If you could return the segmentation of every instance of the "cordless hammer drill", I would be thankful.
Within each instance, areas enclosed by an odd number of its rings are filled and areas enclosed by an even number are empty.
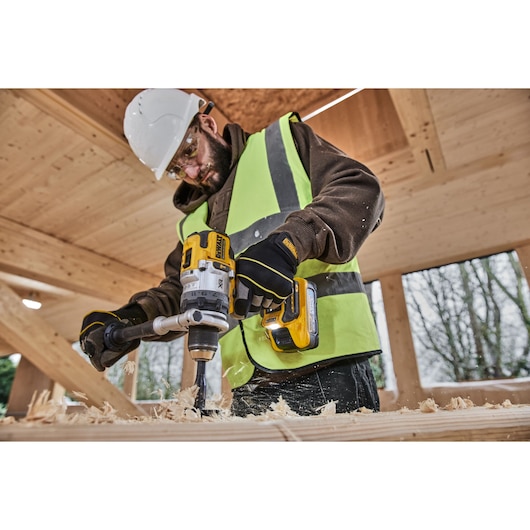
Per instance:
[[[215,231],[204,231],[192,234],[184,241],[180,275],[181,284],[183,288],[180,305],[181,314],[168,317],[158,317],[151,321],[132,326],[122,321],[110,324],[105,331],[104,338],[106,347],[111,350],[118,351],[135,339],[149,337],[155,335],[164,335],[171,331],[187,331],[187,347],[191,356],[197,363],[195,384],[198,388],[195,406],[201,413],[205,413],[206,381],[205,366],[214,356],[218,348],[220,333],[228,331],[229,326],[227,317],[233,310],[233,294],[235,286],[235,263],[228,236]]]
[[[206,311],[221,315],[225,318],[233,312],[235,281],[235,263],[233,253],[228,236],[216,231],[205,231],[192,234],[184,241],[180,276],[180,280],[183,288],[180,306],[181,311],[193,310]],[[204,410],[206,382],[205,370],[206,362],[212,360],[217,350],[219,342],[219,329],[206,323],[192,326],[189,329],[187,340],[188,351],[197,364],[197,373],[195,383],[198,387],[197,406],[200,410]]]
[[[213,359],[219,344],[219,334],[229,329],[228,317],[233,311],[235,291],[235,260],[228,235],[211,230],[191,234],[184,242],[180,274],[180,280],[183,288],[180,305],[181,314],[168,317],[158,317],[151,321],[133,326],[120,322],[109,325],[105,332],[106,348],[116,349],[135,339],[155,335],[163,335],[171,331],[187,331],[187,349],[197,364],[195,385],[199,388],[194,406],[200,411],[204,412],[206,385],[205,367],[207,362]],[[313,348],[318,345],[318,321],[316,307],[316,289],[314,284],[302,278],[295,278],[293,293],[278,308],[261,311],[262,322],[274,350],[278,352],[294,352]]]

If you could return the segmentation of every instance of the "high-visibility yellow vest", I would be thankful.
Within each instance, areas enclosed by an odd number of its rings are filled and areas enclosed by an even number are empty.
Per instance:
[[[312,281],[317,285],[317,308],[319,323],[319,344],[315,349],[298,352],[275,352],[261,324],[261,315],[255,315],[239,322],[233,320],[231,329],[220,338],[223,371],[234,389],[248,382],[256,366],[268,372],[300,369],[327,360],[357,354],[380,351],[379,339],[367,296],[365,292],[356,257],[347,263],[334,265],[313,259],[307,260],[299,265],[296,275]],[[303,209],[312,199],[310,181],[298,155],[288,121],[300,119],[292,112],[261,131],[250,136],[238,163],[225,231],[229,237],[236,257],[251,245],[263,239],[283,222],[289,213]],[[208,207],[206,202],[180,221],[177,228],[182,241],[193,232],[212,229],[207,225]]]

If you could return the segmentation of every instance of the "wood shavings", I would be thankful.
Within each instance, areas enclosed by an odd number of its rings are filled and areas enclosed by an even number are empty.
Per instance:
[[[502,402],[502,404],[498,404],[486,403],[484,406],[487,408],[491,409],[510,408],[514,406],[509,399],[507,399]]]
[[[429,398],[419,403],[419,408],[420,412],[425,413],[429,413],[436,412],[438,408],[438,406],[432,398]]]
[[[108,402],[104,402],[103,408],[98,408],[94,406],[89,407],[85,415],[89,423],[99,424],[100,423],[118,423],[122,421],[117,412]]]
[[[373,410],[363,406],[364,407],[361,407],[355,411],[356,413],[365,414],[373,414],[374,412]]]
[[[73,391],[72,394],[76,397],[84,401],[88,401],[88,398],[86,394],[82,392],[77,391]]]
[[[254,417],[254,418],[265,419],[269,420],[272,419],[282,419],[288,417],[298,417],[298,414],[293,411],[289,406],[287,402],[280,396],[280,397],[276,403],[271,403],[270,408],[271,410]],[[252,416],[250,414],[247,418]]]
[[[9,416],[7,417],[0,418],[0,425],[6,425],[18,423],[17,422],[14,416]]]
[[[191,387],[184,389],[173,395],[173,399],[162,403],[153,410],[154,420],[164,422],[216,421],[230,417],[230,411],[225,399],[221,396],[216,396],[206,400],[205,409],[211,411],[215,411],[209,416],[201,416],[200,412],[195,408],[195,399],[199,388],[195,385]],[[144,421],[150,421],[149,419]]]
[[[460,397],[452,397],[450,401],[444,408],[446,410],[453,410],[470,408],[475,406],[473,402],[471,400],[462,398]]]
[[[485,403],[484,407],[490,409],[497,409],[502,407],[498,404],[494,404],[487,402],[489,403]]]
[[[320,416],[328,416],[335,415],[336,413],[336,402],[332,401],[316,409]]]
[[[155,408],[154,413],[156,419],[162,421],[178,421],[182,420],[195,421],[200,421],[201,419],[200,413],[194,408],[195,398],[199,387],[195,386],[183,390],[174,395],[174,399],[163,403],[159,406]]]
[[[29,422],[54,423],[60,417],[65,415],[66,411],[66,404],[51,400],[50,397],[50,391],[44,391],[39,395],[35,392],[33,393],[31,401],[28,407],[28,411],[25,420]]]
[[[66,402],[51,401],[49,391],[44,391],[40,395],[34,394],[25,417],[18,420],[13,417],[0,418],[0,425],[19,423],[30,425],[37,425],[55,423],[80,424],[93,424],[159,422],[173,423],[231,421],[235,422],[248,421],[266,422],[271,421],[280,421],[292,418],[303,418],[291,409],[286,401],[281,396],[276,403],[271,403],[270,410],[258,415],[249,415],[244,418],[232,415],[226,399],[219,395],[207,400],[205,408],[214,412],[207,416],[201,414],[195,407],[195,401],[198,389],[195,385],[175,393],[170,400],[162,400],[162,392],[160,392],[160,403],[151,409],[151,414],[143,417],[125,419],[106,401],[102,407],[89,406],[84,403],[78,403],[77,412],[66,413],[68,406]],[[440,407],[430,398],[418,403],[419,409],[413,410],[404,407],[397,412],[404,413],[429,413],[436,412]],[[454,396],[444,408],[447,412],[462,409],[470,409],[477,406],[470,400]],[[316,410],[319,416],[332,416],[336,414],[336,402],[331,402]],[[485,404],[483,408],[504,408],[519,407],[507,399],[500,404]],[[350,414],[353,418],[359,415],[369,415],[374,414],[373,410],[363,407]],[[83,392],[73,391],[73,395],[83,401],[89,401]],[[294,439],[292,433],[282,431],[287,439]]]
[[[135,362],[131,360],[128,360],[124,363],[123,368],[124,373],[128,374],[132,374],[134,373],[136,368],[136,364]]]

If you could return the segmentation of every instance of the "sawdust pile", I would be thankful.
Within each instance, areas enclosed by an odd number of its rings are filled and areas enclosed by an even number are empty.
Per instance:
[[[472,408],[477,406],[469,398],[455,397],[451,397],[449,403],[443,407],[437,404],[434,399],[430,398],[418,403],[418,410],[423,413],[432,413],[440,410],[448,410],[448,411]],[[484,403],[483,408],[499,409],[502,408],[510,408],[514,406],[508,398],[500,404],[496,404]],[[407,407],[403,407],[399,412],[407,412],[411,411]]]
[[[217,411],[208,416],[202,415],[194,406],[197,387],[194,386],[176,393],[173,400],[162,401],[152,409],[152,415],[125,418],[121,417],[115,409],[107,403],[99,408],[82,403],[88,399],[82,392],[72,392],[80,401],[82,408],[79,412],[68,412],[68,405],[65,400],[59,401],[50,399],[50,391],[34,393],[26,416],[20,419],[12,417],[0,418],[0,425],[19,423],[28,425],[49,424],[93,424],[153,422],[179,423],[192,422],[241,421],[268,421],[300,416],[281,398],[277,402],[270,405],[270,410],[259,415],[250,415],[245,418],[233,416],[225,399],[220,396],[207,401],[206,408]],[[413,410],[403,407],[399,412],[404,413],[409,412],[434,413],[441,409],[449,411],[476,407],[471,400],[453,396],[445,407],[440,407],[431,397],[419,403],[418,409]],[[330,416],[336,414],[335,402],[331,402],[317,410],[319,416]],[[485,404],[484,408],[509,408],[515,406],[507,399],[501,404]],[[362,407],[350,415],[373,414],[373,410]]]
[[[190,422],[210,422],[227,420],[232,421],[244,421],[248,419],[259,421],[266,421],[298,416],[282,398],[270,405],[270,410],[258,416],[250,415],[246,418],[237,417],[232,415],[228,404],[222,395],[206,401],[206,409],[216,411],[207,416],[201,414],[195,407],[195,400],[198,388],[194,386],[176,393],[173,400],[162,401],[153,408],[151,416],[126,418],[121,417],[111,405],[105,402],[103,407],[90,406],[85,403],[87,396],[79,391],[71,393],[79,400],[82,409],[78,412],[67,412],[68,406],[65,400],[59,401],[50,399],[50,391],[44,391],[39,394],[34,393],[25,417],[20,419],[12,417],[0,418],[0,425],[17,423],[22,424],[93,424],[153,422],[179,423]],[[335,414],[335,403],[330,403],[319,410],[319,414],[323,416]]]

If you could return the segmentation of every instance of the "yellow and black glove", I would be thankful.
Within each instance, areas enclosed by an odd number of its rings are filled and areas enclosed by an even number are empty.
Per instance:
[[[244,251],[236,261],[236,294],[234,302],[234,318],[243,319],[250,313],[258,312],[263,308],[274,308],[281,304],[292,292],[294,283],[294,278],[298,264],[298,256],[294,245],[286,232],[273,234]]]
[[[127,342],[119,346],[114,345],[112,350],[108,349],[104,336],[105,330],[109,324],[117,322],[127,325],[133,325],[140,324],[147,321],[147,317],[141,306],[135,303],[131,303],[117,310],[111,311],[95,311],[88,314],[84,317],[79,338],[81,348],[89,358],[91,363],[98,371],[103,372],[106,368],[111,366],[128,353],[138,347],[140,343],[139,339]]]

